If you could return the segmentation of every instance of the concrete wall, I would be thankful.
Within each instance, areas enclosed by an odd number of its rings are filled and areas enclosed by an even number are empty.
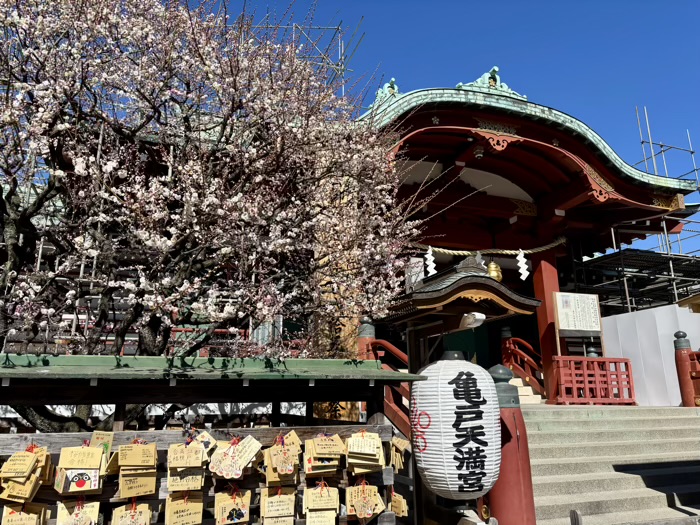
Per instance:
[[[676,372],[673,342],[675,332],[681,330],[687,333],[693,349],[697,350],[700,345],[700,314],[692,313],[689,309],[672,305],[603,318],[603,339],[605,346],[606,357],[623,357],[631,360],[637,403],[642,406],[680,406],[681,401]]]

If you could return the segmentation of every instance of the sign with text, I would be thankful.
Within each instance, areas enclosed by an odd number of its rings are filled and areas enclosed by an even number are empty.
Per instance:
[[[583,294],[563,292],[554,292],[556,308],[556,325],[562,337],[568,337],[567,333],[576,332],[589,332],[593,335],[600,335],[601,329],[601,322],[598,296],[593,294]]]

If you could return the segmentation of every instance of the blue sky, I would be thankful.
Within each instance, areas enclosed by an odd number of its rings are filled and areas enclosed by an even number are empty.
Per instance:
[[[431,87],[448,87],[475,79],[494,65],[500,66],[502,80],[534,102],[556,108],[581,119],[599,133],[627,161],[633,163],[642,158],[634,106],[648,106],[654,140],[687,147],[686,129],[696,136],[695,145],[700,149],[700,0],[588,0],[584,1],[558,0],[478,2],[473,0],[446,1],[390,0],[319,0],[315,20],[321,24],[342,22],[350,31],[365,17],[360,30],[366,34],[350,64],[352,75],[379,83],[381,78],[395,77],[402,91]],[[288,2],[254,2],[259,12],[267,8],[282,10]],[[304,15],[309,2],[299,0],[293,8],[298,17]],[[683,165],[690,169],[690,159],[682,156]]]
[[[500,66],[501,80],[533,102],[561,110],[585,122],[601,135],[631,165],[643,159],[634,106],[648,106],[652,135],[656,142],[688,147],[686,128],[690,131],[696,149],[700,149],[700,0],[585,0],[553,0],[484,2],[471,0],[428,1],[410,0],[319,0],[315,20],[319,24],[334,24],[340,21],[351,32],[364,16],[360,31],[366,34],[350,64],[353,77],[373,82],[373,86],[393,76],[403,92],[428,87],[453,87],[459,82],[470,82],[495,65]],[[674,154],[667,157],[671,176],[683,173],[693,168],[688,154]],[[247,5],[257,7],[258,12],[284,9],[289,3],[252,0]],[[292,7],[298,18],[303,18],[310,1],[300,0]],[[699,203],[700,198],[695,194],[688,199]]]

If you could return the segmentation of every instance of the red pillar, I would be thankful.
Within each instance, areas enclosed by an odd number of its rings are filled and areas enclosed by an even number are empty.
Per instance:
[[[683,407],[696,407],[700,401],[700,397],[696,399],[695,389],[693,383],[693,378],[695,374],[692,370],[691,363],[691,357],[693,353],[690,343],[685,332],[679,331],[674,334],[675,359],[682,402]]]
[[[520,406],[517,388],[507,383],[513,376],[512,372],[501,365],[496,365],[489,370],[494,380],[499,401],[501,420],[501,465],[498,480],[486,497],[491,515],[495,517],[500,525],[536,525],[536,517],[527,432]]]
[[[520,408],[501,408],[501,428],[502,432],[501,467],[499,477],[495,485],[488,494],[491,514],[498,519],[500,525],[535,525],[536,521],[529,451],[526,428]]]
[[[553,253],[549,251],[533,256],[534,276],[533,275],[535,297],[543,302],[537,311],[537,315],[544,380],[544,384],[547,400],[555,400],[556,392],[556,387],[553,361],[552,357],[557,355],[557,345],[555,327],[555,306],[553,293],[559,291],[558,273],[556,266],[556,259]]]

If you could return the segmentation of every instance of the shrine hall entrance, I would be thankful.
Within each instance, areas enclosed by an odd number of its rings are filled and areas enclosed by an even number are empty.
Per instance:
[[[518,325],[517,333],[524,337],[536,334],[536,323],[533,314],[540,304],[539,300],[518,294],[489,275],[484,265],[473,257],[468,257],[457,265],[417,282],[411,292],[399,298],[392,308],[392,312],[383,322],[393,325],[397,331],[405,335],[409,371],[414,372],[439,358],[446,349],[464,352],[467,359],[485,368],[501,363],[501,335],[504,328]]]

